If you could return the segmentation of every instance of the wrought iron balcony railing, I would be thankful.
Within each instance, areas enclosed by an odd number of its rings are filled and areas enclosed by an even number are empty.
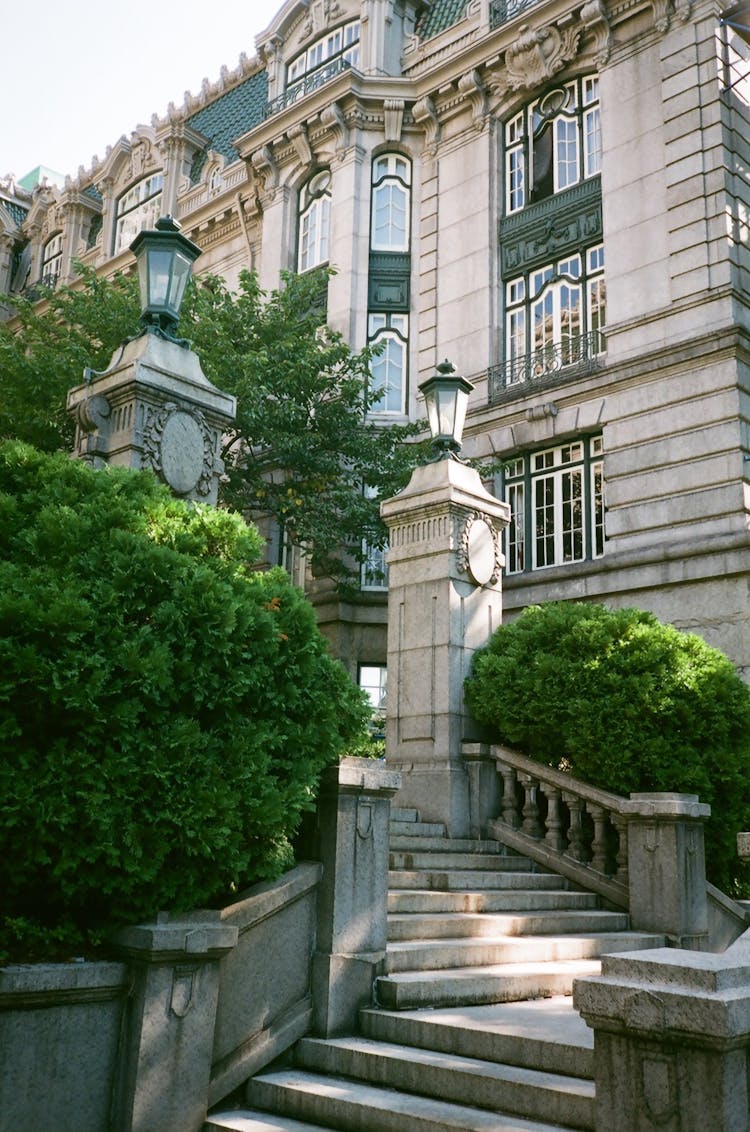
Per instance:
[[[345,71],[351,69],[351,63],[342,57],[335,60],[318,69],[292,85],[289,89],[267,104],[265,117],[268,118],[283,110],[311,93]]]
[[[556,343],[550,343],[534,351],[488,369],[488,382],[489,400],[493,400],[506,390],[546,379],[564,371],[571,377],[594,369],[598,364],[600,355],[604,352],[604,337],[600,331],[594,331],[587,334],[575,336]]]
[[[501,26],[529,8],[535,6],[540,0],[491,0],[490,7],[490,28],[494,29]]]

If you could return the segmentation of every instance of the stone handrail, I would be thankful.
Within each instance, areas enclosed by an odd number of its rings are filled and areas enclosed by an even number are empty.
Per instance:
[[[547,766],[502,746],[493,746],[488,749],[503,783],[500,816],[488,823],[487,832],[493,837],[542,865],[553,868],[568,879],[595,892],[617,906],[627,909],[629,904],[627,828],[627,814],[633,810],[629,800],[582,783],[566,773]]]
[[[702,824],[711,812],[696,796],[681,794],[632,794],[627,798],[584,784],[570,775],[502,746],[464,743],[463,754],[470,778],[474,777],[474,807],[480,797],[489,798],[486,779],[479,779],[480,765],[494,764],[499,787],[492,795],[492,810],[474,814],[474,828],[630,913],[634,928],[662,932],[674,945],[721,952],[745,931],[750,923],[750,910],[721,892],[705,879]]]

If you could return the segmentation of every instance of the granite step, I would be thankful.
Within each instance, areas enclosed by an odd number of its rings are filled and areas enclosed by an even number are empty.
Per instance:
[[[487,854],[497,854],[505,856],[519,856],[516,852],[506,848],[495,840],[466,838],[452,838],[442,835],[416,837],[399,831],[392,831],[389,837],[389,847],[391,851],[397,851],[436,854],[454,852],[465,852]]]
[[[572,1132],[560,1124],[528,1119],[514,1115],[485,1111],[469,1106],[410,1094],[394,1089],[349,1080],[343,1076],[329,1077],[296,1068],[261,1074],[250,1081],[248,1091],[250,1103],[255,1107],[271,1109],[296,1119],[317,1121],[327,1127],[364,1132],[424,1132],[564,1132]]]
[[[601,965],[597,959],[580,958],[552,961],[501,963],[493,965],[457,967],[443,970],[417,970],[394,972],[376,979],[376,1001],[381,1008],[393,1011],[462,1007],[521,1002],[571,994],[575,978],[600,975]]]
[[[468,891],[492,889],[566,889],[569,883],[558,874],[529,871],[529,863],[523,858],[503,858],[506,863],[501,870],[488,871],[449,869],[444,870],[426,869],[412,869],[391,870],[388,875],[389,890],[408,889],[419,889],[449,891]]]
[[[388,911],[393,914],[484,913],[502,912],[506,913],[560,910],[577,911],[599,909],[599,901],[596,894],[560,889],[456,891],[405,889],[401,890],[390,890],[388,894]]]
[[[448,870],[505,870],[518,871],[525,870],[534,871],[535,866],[529,859],[523,856],[498,852],[498,847],[494,845],[494,851],[488,848],[477,852],[455,852],[446,850],[434,851],[400,851],[391,849],[389,853],[389,869],[394,870],[414,870],[425,869],[433,871]]]
[[[394,942],[433,939],[453,939],[495,937],[500,935],[517,937],[589,932],[620,932],[629,929],[629,918],[626,913],[585,909],[580,911],[564,909],[541,912],[523,913],[519,910],[516,914],[445,912],[433,914],[393,913],[388,914],[388,940]]]
[[[536,1000],[469,1007],[398,1011],[369,1008],[360,1013],[360,1031],[362,1035],[374,1039],[577,1077],[592,1079],[594,1070],[593,1053],[594,1035],[575,1009],[570,996],[559,995]]]
[[[440,1051],[419,1048],[363,1037],[303,1038],[295,1048],[295,1064],[308,1071],[345,1077],[373,1085],[485,1110],[510,1113],[532,1119],[543,1119],[578,1128],[593,1128],[594,1085],[592,1081]]]

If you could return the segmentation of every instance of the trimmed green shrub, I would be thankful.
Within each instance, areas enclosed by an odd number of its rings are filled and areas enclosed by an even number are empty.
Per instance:
[[[472,675],[466,683],[466,699],[477,720],[491,725],[500,740],[549,765],[560,766],[585,782],[624,796],[636,791],[674,791],[694,793],[713,808],[706,829],[707,868],[712,881],[729,890],[743,873],[736,857],[735,834],[750,824],[750,692],[727,658],[700,638],[659,622],[652,614],[634,609],[609,609],[593,603],[552,603],[527,608],[518,619],[498,629],[487,647],[476,655]]]
[[[48,456],[16,443],[0,446],[0,949],[17,955],[19,942],[86,941],[112,925],[140,920],[162,909],[181,910],[219,903],[241,885],[276,876],[290,863],[290,841],[304,809],[311,807],[320,772],[363,732],[368,713],[364,698],[339,664],[331,659],[311,608],[283,571],[252,572],[262,540],[255,530],[228,512],[180,503],[148,473],[92,469],[63,455]]]

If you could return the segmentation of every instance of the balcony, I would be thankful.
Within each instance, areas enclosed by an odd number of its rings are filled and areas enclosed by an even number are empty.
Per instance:
[[[342,73],[351,69],[352,64],[342,56],[323,66],[296,82],[282,94],[268,103],[266,108],[265,119],[269,118],[304,98]]]
[[[488,368],[488,399],[490,403],[521,395],[526,391],[545,388],[592,372],[599,367],[604,348],[604,335],[598,330],[586,334],[568,338],[561,342],[548,344],[532,352],[522,355],[502,364]]]
[[[491,0],[489,12],[490,28],[494,29],[503,25],[523,12],[539,3],[539,0]]]

